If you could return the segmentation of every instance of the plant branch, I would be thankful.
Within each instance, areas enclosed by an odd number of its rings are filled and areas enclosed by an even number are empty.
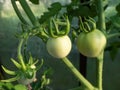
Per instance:
[[[28,24],[21,14],[17,6],[15,1],[17,0],[11,0],[12,5],[18,17],[21,21],[22,23],[27,24]]]
[[[103,0],[97,0],[98,10],[98,25],[99,27],[98,28],[105,33],[106,33],[106,29],[105,18],[103,6]],[[102,78],[103,64],[103,60],[104,54],[103,56],[104,53],[104,49],[100,56],[97,57],[98,61],[97,59],[97,76],[98,74],[97,79],[97,84],[98,90],[102,90]]]
[[[71,71],[78,79],[81,83],[83,85],[89,89],[90,90],[94,90],[95,88],[87,79],[83,77],[83,76],[73,65],[69,60],[69,59],[65,57],[65,58],[62,59],[62,60],[65,64]]]
[[[31,22],[34,26],[37,26],[37,22],[38,23],[34,15],[26,1],[27,0],[19,0],[20,3],[22,7],[26,13]]]
[[[103,0],[97,0],[98,8],[98,25],[99,27],[98,28],[104,32],[106,32],[106,31],[105,18],[103,6]]]
[[[120,36],[120,33],[114,33],[109,35],[107,37],[109,40],[110,38]]]
[[[102,78],[103,66],[103,60],[104,54],[103,56],[104,52],[104,51],[96,58],[98,59],[97,62],[97,72],[98,70],[97,75],[97,87],[100,89],[98,90],[102,90]]]

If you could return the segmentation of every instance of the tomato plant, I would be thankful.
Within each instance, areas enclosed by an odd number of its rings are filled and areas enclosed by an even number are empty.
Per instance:
[[[72,45],[71,42],[70,38],[67,36],[60,36],[62,37],[52,38],[48,39],[46,46],[49,53],[51,55],[54,57],[59,58],[64,58],[65,57],[70,53]]]
[[[19,38],[23,40],[19,42],[18,51],[18,55],[17,55],[19,62],[16,62],[18,61],[12,59],[12,61],[17,68],[19,70],[17,71],[18,72],[9,70],[2,66],[3,70],[7,73],[15,76],[14,78],[5,80],[0,80],[3,82],[10,82],[14,81],[19,80],[20,83],[27,85],[33,82],[35,78],[36,74],[36,72],[41,66],[41,65],[38,67],[34,66],[37,64],[38,60],[34,61],[34,57],[33,59],[30,55],[29,58],[30,59],[23,57],[21,49],[22,49],[22,45],[24,40],[26,41],[32,36],[36,36],[43,40],[43,41],[46,45],[46,48],[49,54],[54,57],[57,58],[61,59],[70,70],[81,83],[81,87],[78,87],[78,89],[91,90],[101,90],[103,89],[102,84],[102,74],[104,57],[104,53],[107,43],[107,39],[114,36],[120,36],[120,33],[116,33],[109,35],[112,29],[107,27],[109,29],[107,32],[106,26],[107,24],[111,23],[109,20],[105,22],[105,15],[104,10],[107,6],[104,5],[103,0],[91,0],[87,2],[83,3],[79,2],[79,0],[71,0],[71,3],[68,5],[63,5],[59,3],[55,3],[50,6],[52,7],[49,7],[47,12],[44,12],[42,16],[37,18],[36,18],[26,0],[21,0],[15,1],[17,0],[11,0],[14,9],[16,13],[21,21],[22,33],[21,33]],[[72,46],[71,38],[75,38],[73,39],[76,40],[77,47],[80,53],[81,53],[85,56],[89,57],[93,57],[97,59],[97,71],[96,69],[97,74],[97,78],[96,85],[94,85],[84,77],[83,76],[74,66],[67,57],[71,50]],[[30,22],[25,20],[16,3],[17,2],[19,2],[26,14]],[[49,79],[47,79],[43,76],[41,81],[43,80],[42,84],[41,82],[41,87],[44,87],[44,85],[49,84]],[[80,16],[82,19],[80,17],[80,21],[77,22],[78,27],[74,27],[74,25],[72,25],[72,20],[75,18],[79,19]],[[117,15],[117,20],[119,17],[120,11],[119,13],[120,4],[116,7]],[[119,27],[119,19],[118,21],[114,20],[113,25]],[[28,0],[35,4],[39,4],[39,0]],[[65,8],[65,12],[60,13],[62,8]],[[70,33],[74,33],[73,37],[72,37],[67,34],[72,34]],[[94,20],[94,18],[97,22],[95,25]],[[119,46],[120,44],[116,43],[118,44],[114,46]],[[28,59],[28,62],[25,62],[26,59]],[[111,20],[114,18],[112,16]],[[76,90],[77,88],[76,89],[72,89],[72,90]]]

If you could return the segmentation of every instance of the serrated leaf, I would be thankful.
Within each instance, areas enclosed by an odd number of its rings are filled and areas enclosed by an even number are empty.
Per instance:
[[[51,7],[47,9],[49,10],[43,14],[39,20],[40,23],[44,23],[45,21],[49,20],[49,18],[57,14],[58,14],[61,9],[62,5],[61,7],[61,4],[58,2],[51,4]]]
[[[39,4],[39,0],[29,0],[34,4]]]
[[[12,82],[16,81],[21,77],[17,76],[16,77],[4,80],[0,80],[2,82]]]
[[[11,60],[14,64],[16,67],[20,69],[21,67],[21,66],[17,61],[12,58],[11,59]]]
[[[12,75],[16,75],[16,72],[14,71],[9,70],[3,66],[2,67],[3,69],[7,74]]]

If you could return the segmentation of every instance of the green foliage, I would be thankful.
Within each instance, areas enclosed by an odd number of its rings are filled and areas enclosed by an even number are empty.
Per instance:
[[[56,2],[57,3],[53,3],[49,9],[48,7],[48,11],[44,13],[43,14],[39,20],[39,23],[43,23],[48,20],[49,20],[49,18],[57,14],[58,14],[61,9],[61,7],[62,7],[60,3]]]
[[[50,78],[48,77],[52,75],[52,69],[50,68],[46,70],[45,70],[41,78],[38,78],[40,79],[36,82],[32,83],[32,86],[33,90],[50,90],[48,87],[48,86],[51,82]]]
[[[119,15],[120,15],[120,2],[116,7],[116,9]]]
[[[14,86],[14,90],[27,90],[26,86],[19,84]]]
[[[73,16],[91,16],[92,17],[97,15],[97,11],[95,6],[94,5],[88,6],[90,7],[87,6],[79,5],[79,8],[77,4],[77,6],[73,6],[72,2],[71,4],[67,6],[67,11],[68,15]],[[76,7],[76,8],[75,9],[75,7]]]
[[[39,20],[39,24],[43,24],[45,22],[49,20],[49,18],[50,18],[56,15],[56,16],[60,14],[59,13],[63,7],[64,9],[65,7],[66,11],[64,14],[68,14],[66,15],[73,17],[71,18],[78,16],[76,17],[80,16],[84,17],[89,16],[93,17],[93,18],[97,16],[98,12],[96,8],[96,6],[97,6],[95,2],[91,2],[91,1],[95,1],[93,0],[92,0],[89,2],[79,3],[78,4],[79,0],[72,0],[72,3],[68,5],[62,6],[60,3],[56,2],[58,3],[54,3],[50,6],[52,7],[49,7],[47,12],[43,13],[43,14]],[[118,11],[117,15],[115,14],[110,16],[109,14],[109,18],[110,18],[107,22],[107,23],[111,23],[111,26],[108,28],[110,29],[113,25],[118,28],[120,28],[120,15],[119,17],[120,11],[120,4],[118,4],[117,6],[115,5],[117,13]],[[116,41],[118,42],[114,42],[114,40],[111,44],[110,42],[110,46],[106,47],[108,48],[106,49],[110,51],[111,58],[113,59],[115,58],[118,51],[119,46],[120,48],[119,40]],[[40,88],[41,90],[45,90],[44,87],[49,84],[49,80],[50,79],[46,78],[46,74],[44,74],[40,80],[35,86],[35,88],[39,89]],[[10,83],[4,83],[6,84],[0,83],[2,87],[0,87],[1,88],[5,88],[5,90],[12,89],[14,88],[16,90],[22,90],[20,89],[26,90],[26,87],[22,85],[16,85],[14,86]],[[33,76],[31,73],[33,68],[36,67],[33,65],[37,63],[30,63],[33,62],[34,61],[29,61],[31,62],[27,64],[26,65],[27,69],[28,69],[27,72],[22,72],[23,74],[26,73],[26,75],[30,75],[26,77],[28,78],[30,77]],[[19,68],[21,68],[22,65],[21,65],[14,60],[13,59],[13,63]],[[39,4],[39,0],[28,0],[30,1],[34,4]],[[4,68],[4,72],[5,71],[9,74],[14,74],[14,72],[12,72]],[[83,87],[82,88],[80,87],[81,88],[70,89],[73,90],[88,90]],[[106,4],[104,8],[105,9],[106,9],[111,6],[108,4]],[[114,34],[114,32],[112,29],[110,33],[110,34]],[[117,32],[118,33],[120,33],[118,29]],[[32,64],[32,69],[28,67],[31,67]],[[30,60],[34,59],[32,58],[30,58]],[[106,18],[108,19],[107,15]],[[106,30],[109,31],[110,31],[110,30]],[[39,67],[41,67],[40,65]]]
[[[106,50],[108,50],[111,58],[113,60],[115,60],[117,54],[119,49],[118,49],[120,46],[120,42],[118,41],[117,41],[110,43],[110,44],[107,48],[106,46]]]
[[[111,19],[112,23],[115,27],[120,28],[120,16],[118,15],[114,15],[116,16],[112,16]]]
[[[39,4],[39,0],[29,0],[34,4]]]
[[[27,90],[26,86],[20,84],[14,85],[11,83],[6,83],[0,82],[0,90]]]

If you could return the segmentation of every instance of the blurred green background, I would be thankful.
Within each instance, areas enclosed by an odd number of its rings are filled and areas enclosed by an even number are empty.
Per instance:
[[[15,36],[16,33],[20,31],[20,22],[13,9],[11,4],[10,0],[0,0],[0,62],[5,66],[11,69],[14,69],[14,67],[12,63],[10,62],[10,58],[16,58],[16,54],[18,42],[18,40]],[[39,38],[35,37],[33,37],[33,38],[29,40],[28,49],[32,52],[33,56],[42,59],[40,58],[44,58],[45,62],[46,63],[44,63],[46,67],[51,67],[53,70],[53,75],[51,76],[52,82],[50,85],[51,88],[53,88],[53,90],[67,90],[78,86],[78,82],[76,78],[74,78],[74,75],[70,73],[70,72],[64,64],[58,59],[54,58],[48,54],[46,50],[45,45]],[[105,53],[104,67],[103,72],[103,90],[120,90],[120,49],[119,52],[116,57],[114,61],[112,61],[110,57],[108,52]],[[38,17],[43,14],[43,12],[47,10],[46,7],[48,7],[52,2],[56,1],[56,0],[52,0],[46,1],[48,0],[42,0],[40,3],[40,5],[34,5],[30,3],[29,3],[32,9],[36,16],[37,17]],[[93,83],[95,83],[95,78],[96,72],[95,74],[96,68],[95,62],[94,58],[93,60],[88,60],[87,63],[88,64],[87,71],[87,78]],[[75,66],[78,67],[79,59],[79,54],[77,50],[75,45],[73,45],[72,50],[68,57]],[[120,2],[119,0],[110,0],[111,5],[106,12],[106,15],[111,15],[113,11],[114,13],[115,11],[114,4],[117,4],[117,2]],[[69,0],[61,0],[60,2],[63,4],[69,3],[71,1]],[[42,71],[38,72],[38,79],[41,72]],[[23,13],[22,11],[23,15],[25,15],[24,11]],[[8,77],[6,74],[4,75],[7,77]],[[23,10],[20,7],[21,11]],[[58,1],[60,0],[57,0]]]

